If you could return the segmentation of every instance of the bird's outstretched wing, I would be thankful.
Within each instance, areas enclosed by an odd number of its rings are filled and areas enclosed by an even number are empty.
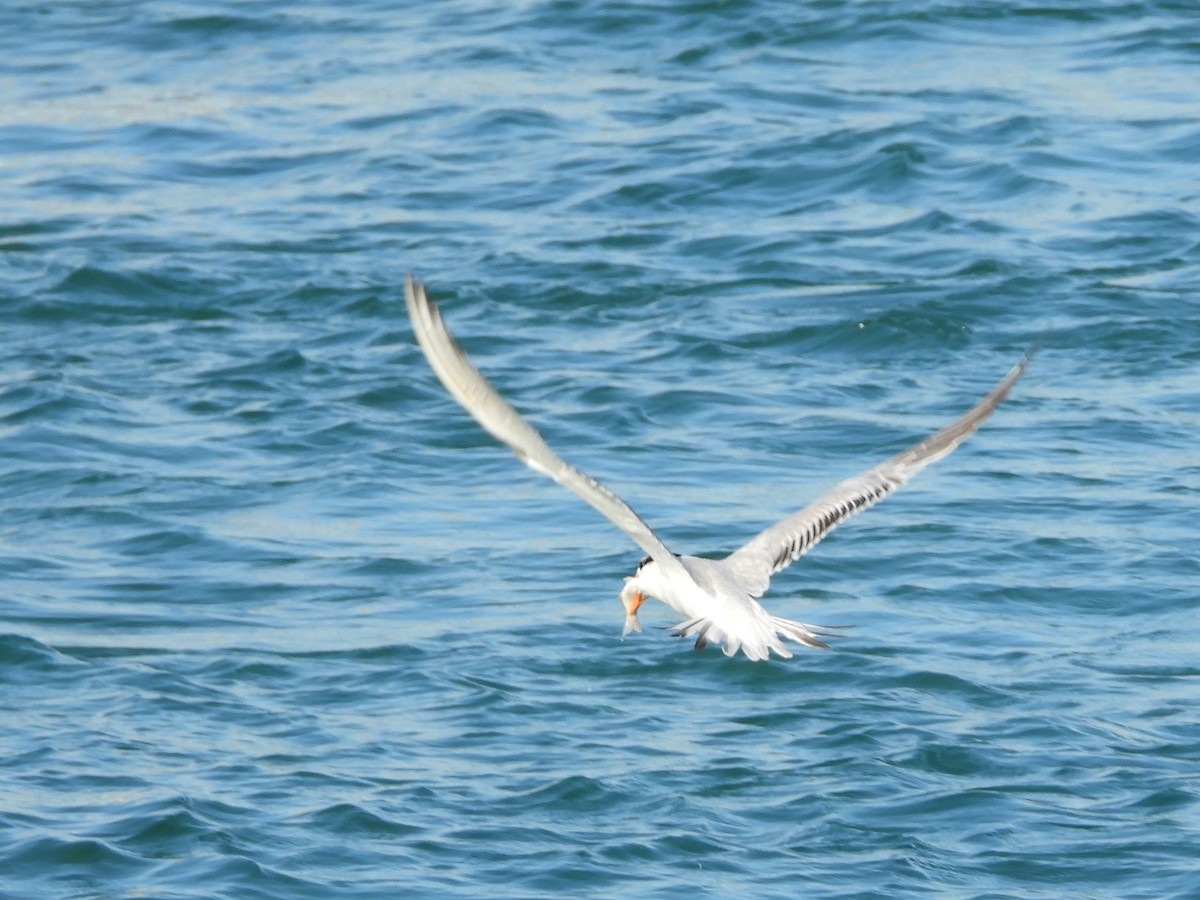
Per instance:
[[[522,462],[568,489],[592,506],[622,530],[667,572],[678,572],[680,577],[691,580],[685,568],[648,526],[619,496],[591,477],[568,464],[552,451],[537,431],[516,412],[478,371],[448,330],[437,306],[428,299],[423,285],[406,275],[406,302],[415,335],[433,370],[450,394],[489,433],[508,446]]]
[[[861,474],[841,482],[813,503],[758,534],[723,560],[729,570],[752,596],[758,597],[767,590],[771,576],[802,556],[845,519],[881,500],[926,466],[950,453],[986,419],[1007,395],[1028,364],[1030,357],[1028,352],[988,395],[957,420],[919,443]]]

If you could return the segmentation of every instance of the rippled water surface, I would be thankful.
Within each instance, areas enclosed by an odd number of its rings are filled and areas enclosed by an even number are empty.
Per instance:
[[[724,2],[170,3],[82,1],[0,9],[0,708],[0,895],[16,897],[397,897],[1194,897],[1200,894],[1200,765],[1197,493],[1200,489],[1199,17],[1187,3],[968,4]],[[596,513],[498,448],[442,391],[412,341],[401,290],[408,269],[423,277],[477,363],[566,457],[618,490],[680,552],[717,554],[966,410],[1034,343],[1040,352],[1009,400],[970,442],[775,579],[767,604],[780,616],[857,626],[833,649],[760,664],[697,651],[656,627],[622,641],[618,589],[643,554]],[[676,624],[657,603],[642,614],[647,627]]]

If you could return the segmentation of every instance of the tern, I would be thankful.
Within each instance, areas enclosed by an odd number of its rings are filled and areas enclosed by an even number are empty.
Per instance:
[[[841,482],[811,504],[759,533],[722,560],[674,554],[626,502],[603,484],[564,461],[479,372],[448,330],[438,307],[428,299],[423,284],[406,277],[406,301],[415,336],[435,374],[454,399],[491,435],[510,448],[520,461],[576,494],[616,525],[648,555],[625,581],[620,597],[625,613],[623,636],[642,629],[636,614],[646,598],[658,599],[686,618],[671,633],[677,637],[695,637],[695,649],[719,644],[727,657],[741,652],[753,660],[767,660],[771,652],[785,658],[793,657],[783,638],[811,647],[829,649],[823,638],[835,637],[828,629],[842,627],[813,625],[771,615],[757,600],[767,591],[771,577],[806,553],[842,521],[880,501],[930,463],[947,456],[985,420],[1004,399],[1027,366],[1028,352],[984,398],[953,423],[865,472]]]

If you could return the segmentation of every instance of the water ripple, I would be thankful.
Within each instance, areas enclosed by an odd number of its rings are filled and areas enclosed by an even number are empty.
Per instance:
[[[1169,4],[1066,6],[595,2],[467,3],[392,10],[376,4],[10,5],[0,10],[1,301],[8,337],[0,354],[1,747],[0,893],[13,896],[679,896],[1192,896],[1196,839],[1195,608],[1200,243],[1194,182],[1196,22]],[[856,625],[834,650],[755,667],[668,638],[669,610],[646,608],[647,633],[621,641],[618,590],[642,554],[583,504],[514,463],[434,382],[403,317],[404,271],[423,274],[472,357],[567,457],[619,490],[681,552],[719,553],[966,408],[1035,341],[1042,350],[1011,399],[963,449],[777,578],[768,602],[782,615]]]

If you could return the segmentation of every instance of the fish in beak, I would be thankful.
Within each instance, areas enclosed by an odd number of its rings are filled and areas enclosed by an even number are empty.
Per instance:
[[[641,632],[642,629],[637,617],[638,610],[645,600],[645,595],[639,591],[627,588],[621,593],[621,599],[625,609],[626,616],[622,636],[626,636],[631,632]]]

